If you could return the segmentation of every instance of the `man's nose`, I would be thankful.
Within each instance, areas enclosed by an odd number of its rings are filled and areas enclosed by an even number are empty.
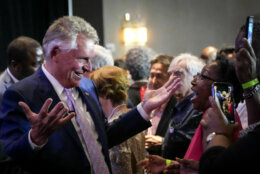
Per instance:
[[[151,81],[153,85],[154,84],[157,82],[157,77],[152,77]]]

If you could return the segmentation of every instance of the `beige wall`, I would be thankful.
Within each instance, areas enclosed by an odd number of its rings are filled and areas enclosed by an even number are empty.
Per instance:
[[[143,19],[149,29],[147,45],[160,53],[166,53],[174,56],[183,52],[189,52],[193,54],[199,55],[201,50],[208,45],[212,45],[218,48],[225,46],[234,44],[235,37],[239,28],[245,21],[247,15],[253,15],[260,14],[260,0],[103,0],[104,30],[104,44],[111,44],[115,46],[115,50],[113,54],[115,58],[122,57],[124,54],[124,48],[120,41],[120,34],[121,24],[124,14],[128,12]]]

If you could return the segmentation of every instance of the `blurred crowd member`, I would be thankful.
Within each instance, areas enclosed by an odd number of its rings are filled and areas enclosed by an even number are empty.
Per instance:
[[[108,174],[112,172],[108,150],[109,148],[119,144],[129,138],[151,126],[149,114],[153,110],[169,99],[169,96],[178,88],[180,79],[172,76],[166,84],[157,90],[148,90],[143,101],[135,108],[115,120],[111,123],[107,123],[103,111],[99,109],[97,104],[88,92],[79,86],[80,82],[86,71],[90,71],[91,67],[90,59],[93,57],[94,50],[94,46],[98,41],[97,31],[87,22],[82,18],[75,16],[63,16],[53,22],[47,31],[43,39],[43,45],[45,62],[37,72],[7,89],[3,97],[0,114],[0,138],[6,154],[8,155],[20,165],[33,174],[72,174],[93,173],[97,174],[101,173]]]
[[[257,60],[252,63],[256,64],[256,69],[253,64],[252,67],[249,69],[244,68],[244,70],[240,72],[236,71],[240,74],[244,74],[242,73],[247,70],[247,72],[248,74],[248,71],[252,71],[253,68],[255,68],[255,73],[258,79],[260,79],[260,60],[259,62],[260,54],[260,23],[259,21],[254,23],[253,33],[253,37],[252,46],[254,54],[257,59]],[[254,100],[246,100],[246,105],[248,113],[249,116],[250,113],[250,117],[248,116],[248,125],[250,125],[256,123],[260,121],[260,117],[255,114],[256,113],[260,112],[260,108],[259,107],[255,107],[256,103],[254,103]],[[238,52],[241,47],[245,47],[244,44],[243,39],[245,34],[244,34],[246,30],[245,26],[242,26],[237,36],[235,45],[236,53]],[[245,82],[240,80],[242,84],[243,83]],[[256,112],[251,112],[255,110],[256,108]],[[246,74],[242,75],[245,76],[246,76]],[[237,58],[236,61],[237,62],[238,62]]]
[[[130,85],[130,83],[127,77],[127,72],[119,67],[113,66],[104,66],[90,73],[90,78],[95,82],[99,96],[99,99],[108,122],[111,122],[116,119],[121,115],[129,111],[126,105],[127,95],[127,91]],[[144,159],[145,151],[145,135],[143,131],[118,145],[113,147],[109,149],[109,155],[111,160],[112,170],[114,174],[120,174],[124,173],[131,174],[141,174],[143,169],[137,167],[136,164],[139,161]]]
[[[177,104],[171,106],[172,110],[169,110],[170,118],[167,125],[167,131],[165,135],[164,140],[160,143],[162,143],[162,157],[170,159],[174,159],[178,157],[182,158],[184,156],[187,149],[194,134],[196,129],[198,126],[202,116],[202,113],[197,111],[193,109],[192,104],[190,100],[194,95],[191,89],[191,82],[194,76],[203,69],[204,63],[197,58],[197,57],[187,53],[179,55],[173,59],[168,70],[169,73],[174,75],[182,79],[181,84],[179,88],[173,95],[177,100]]]
[[[13,40],[12,40],[8,46],[7,50],[8,66],[5,71],[1,74],[0,79],[0,105],[1,105],[4,92],[12,85],[17,82],[34,73],[43,62],[43,56],[42,58],[43,53],[42,48],[39,42],[29,37],[21,36]],[[7,156],[3,153],[0,159],[0,169],[2,174],[22,174],[27,172],[22,169],[12,160]]]
[[[95,45],[94,50],[94,56],[91,60],[92,68],[92,70],[96,70],[97,69],[104,66],[109,65],[113,66],[114,64],[114,60],[111,54],[107,49],[100,45]]]
[[[192,89],[196,95],[191,99],[192,104],[193,102],[193,107],[204,112],[204,116],[207,114],[207,110],[210,106],[209,96],[213,95],[211,90],[213,82],[227,82],[232,84],[234,89],[234,103],[235,109],[238,104],[242,99],[242,88],[236,76],[234,64],[233,62],[229,60],[224,58],[220,58],[207,65],[203,68],[202,72],[195,77],[192,82]],[[201,126],[199,126],[191,143],[184,158],[189,159],[199,160],[203,152],[203,148],[205,144],[206,140],[204,141],[201,136],[205,134],[204,133],[201,128]],[[239,130],[242,130],[241,123],[239,117],[236,112],[236,119],[239,124]],[[237,140],[237,131],[233,138]],[[202,139],[199,142],[198,139]]]
[[[203,68],[201,72],[196,75],[192,81],[192,89],[195,94],[191,99],[191,101],[193,104],[193,108],[204,112],[203,119],[207,114],[208,110],[211,106],[210,103],[209,96],[211,96],[211,90],[213,82],[228,82],[232,84],[234,88],[234,101],[236,106],[242,99],[242,88],[236,76],[235,68],[232,61],[222,58],[208,64]],[[205,134],[207,134],[207,131],[204,132],[201,125],[199,125],[194,135],[187,151],[184,157],[185,159],[189,159],[199,161],[201,157],[206,146],[206,139]],[[166,164],[166,159],[155,156],[148,157],[148,160],[140,162],[139,165],[143,165],[145,169],[146,168],[152,169],[151,168],[152,165],[155,170],[164,171]],[[170,168],[173,166],[177,166],[180,164],[176,161],[171,161],[168,167]],[[238,115],[236,115],[236,119],[239,123],[239,130],[243,129],[242,128],[239,119]],[[232,138],[237,139],[237,131],[233,134]]]
[[[115,59],[114,62],[114,66],[120,67],[121,68],[127,70],[125,60],[121,58],[117,59]]]
[[[119,58],[120,59],[116,59],[114,62],[114,66],[120,67],[121,68],[125,70],[126,70],[128,79],[130,83],[130,85],[133,84],[131,75],[129,71],[130,70],[127,70],[126,66],[125,59]],[[129,108],[133,108],[134,106],[130,99],[128,97],[127,100],[127,107]]]
[[[92,71],[104,66],[109,65],[113,66],[114,64],[114,60],[111,53],[107,49],[100,45],[97,45],[97,43],[94,47],[94,57],[90,59],[92,68],[91,67],[91,71]],[[86,72],[84,75],[86,76],[84,77],[88,77],[88,73],[90,72]]]
[[[239,103],[237,108],[236,109],[237,112],[240,118],[241,124],[242,124],[242,128],[244,129],[248,127],[248,116],[246,106],[246,104],[244,100]],[[235,61],[235,49],[234,47],[226,46],[228,47],[224,47],[220,49],[218,53],[220,56],[217,57],[222,57],[228,59],[232,60],[230,61]]]
[[[135,106],[142,101],[142,99],[143,95],[144,95],[148,80],[150,65],[151,58],[155,56],[155,52],[151,49],[146,47],[139,46],[131,49],[126,53],[126,66],[130,73],[133,81],[133,83],[130,87],[128,91],[128,95],[130,100],[133,104]]]
[[[119,58],[121,59],[117,59],[114,61],[114,65],[123,69],[127,71],[128,75],[128,78],[130,82],[130,85],[133,84],[133,81],[130,73],[126,66],[126,62],[125,59]]]
[[[90,60],[91,64],[91,68],[87,71],[84,73],[84,77],[81,79],[80,83],[80,87],[89,92],[90,95],[95,99],[98,104],[99,102],[98,98],[96,94],[95,84],[89,78],[88,80],[89,73],[95,70],[104,66],[109,65],[113,66],[114,64],[114,60],[111,54],[107,49],[102,46],[96,44],[95,46],[94,44],[94,55]],[[101,106],[100,107],[101,109]]]
[[[151,112],[152,121],[151,119],[152,126],[147,130],[146,135],[146,147],[150,155],[151,154],[155,154],[160,155],[161,153],[162,138],[164,137],[165,133],[167,130],[171,116],[171,111],[177,100],[173,97],[171,97],[170,100],[165,103]],[[168,69],[173,57],[168,55],[163,54],[159,54],[152,59],[150,63],[151,65],[149,77],[148,82],[148,88],[154,90],[152,89],[157,89],[159,88],[168,81],[169,77]]]
[[[200,58],[207,64],[215,60],[217,55],[218,49],[216,47],[212,46],[208,46],[204,48],[201,53]]]
[[[205,152],[200,161],[199,171],[201,174],[212,173],[212,174],[219,173],[259,173],[260,149],[259,150],[260,142],[260,126],[259,122],[260,110],[260,94],[259,90],[260,88],[259,81],[255,83],[250,83],[250,85],[244,88],[243,94],[247,107],[249,124],[248,133],[237,141],[233,143],[231,136],[238,125],[226,125],[220,115],[220,112],[216,105],[215,101],[211,99],[211,108],[208,113],[207,117],[203,118],[203,130],[208,133],[203,136],[207,136],[215,132],[217,133],[208,144]],[[246,39],[245,30],[245,26],[242,27],[236,38],[236,56],[235,60],[236,64],[236,72],[240,82],[243,85],[255,79],[259,79],[259,70],[260,38],[260,22],[254,22],[252,47]]]
[[[233,60],[235,59],[235,48],[230,46],[226,46],[228,47],[224,47],[219,50],[218,55],[219,53],[222,57]]]
[[[163,142],[162,149],[162,156],[169,159],[175,159],[176,157],[183,158],[197,127],[198,127],[200,121],[202,116],[202,112],[199,112],[196,108],[192,106],[191,99],[194,95],[191,89],[192,86],[191,83],[193,76],[200,72],[205,64],[197,57],[187,53],[178,55],[172,62],[168,70],[169,73],[181,78],[181,84],[177,91],[173,94],[177,101],[177,103],[174,108],[172,113],[172,117],[166,134]]]
[[[42,48],[39,42],[29,37],[24,36],[20,36],[9,43],[7,50],[8,66],[5,71],[1,74],[0,79],[0,103],[1,105],[3,95],[7,88],[11,86],[13,84],[34,73],[42,63],[43,61],[43,53]]]

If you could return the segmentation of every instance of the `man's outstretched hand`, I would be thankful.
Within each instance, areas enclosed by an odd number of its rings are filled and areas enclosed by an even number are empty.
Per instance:
[[[39,113],[38,114],[33,112],[32,111],[27,104],[23,102],[19,102],[19,104],[22,108],[25,114],[31,125],[31,130],[30,135],[32,142],[39,146],[44,144],[48,139],[48,137],[60,127],[67,122],[73,117],[75,116],[75,113],[71,113],[65,117],[63,117],[68,111],[68,110],[64,105],[62,102],[57,103],[53,109],[49,112],[49,108],[52,103],[53,100],[50,98],[48,98],[43,105]]]
[[[169,99],[178,88],[180,85],[180,78],[176,78],[178,77],[172,75],[169,79],[161,88],[154,90],[152,90],[148,88],[145,93],[142,104],[143,109],[144,109],[147,114],[150,114],[150,112],[164,103]]]

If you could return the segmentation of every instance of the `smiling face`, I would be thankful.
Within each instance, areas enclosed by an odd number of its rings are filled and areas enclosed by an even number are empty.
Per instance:
[[[94,53],[94,41],[91,39],[86,38],[84,35],[79,34],[77,37],[77,48],[69,51],[63,50],[58,49],[60,48],[54,48],[54,50],[52,51],[51,68],[52,75],[66,88],[70,88],[78,86],[85,72],[91,71],[92,67],[91,66],[90,59],[93,57]]]
[[[150,88],[153,89],[157,89],[161,87],[167,82],[169,78],[169,73],[168,75],[167,68],[162,64],[157,62],[157,63],[152,64],[151,67],[149,77],[149,83],[148,83]]]
[[[195,96],[191,98],[191,102],[193,103],[193,108],[203,112],[210,107],[209,96],[211,96],[211,86],[215,80],[216,81],[217,81],[218,77],[217,75],[218,69],[217,63],[216,62],[212,62],[204,67],[201,72],[201,76],[195,76],[191,83],[192,84],[192,88],[191,88],[195,94]],[[210,79],[214,79],[214,80],[210,80]]]

